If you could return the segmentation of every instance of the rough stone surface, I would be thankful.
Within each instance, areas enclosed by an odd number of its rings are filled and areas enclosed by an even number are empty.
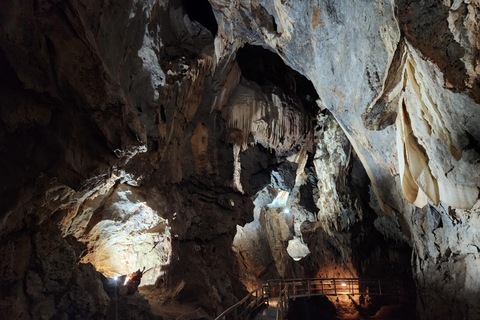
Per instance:
[[[192,8],[192,1],[16,1],[6,0],[0,14],[0,313],[13,319],[92,318],[112,317],[114,289],[86,260],[107,275],[121,274],[146,266],[145,282],[161,289],[172,302],[192,304],[197,318],[217,314],[246,293],[240,279],[253,285],[269,277],[304,275],[367,275],[382,269],[404,274],[405,246],[395,247],[393,239],[412,246],[413,273],[418,291],[417,312],[421,319],[480,318],[479,250],[480,118],[480,51],[479,28],[480,4],[478,0],[434,1],[354,1],[210,0]],[[118,298],[120,315],[152,320],[146,301],[137,295]],[[295,263],[288,250],[289,241],[311,252]],[[108,263],[116,253],[124,258],[117,263]],[[106,239],[126,239],[112,247]],[[265,253],[260,260],[249,253]]]
[[[280,55],[285,63],[312,80],[323,106],[329,109],[341,125],[368,173],[376,199],[379,217],[384,219],[382,211],[396,216],[392,223],[392,237],[403,238],[402,233],[407,236],[414,247],[415,257],[423,261],[428,256],[416,256],[417,249],[425,251],[426,242],[419,242],[415,235],[417,228],[410,220],[411,212],[421,215],[422,210],[412,208],[408,202],[425,208],[428,199],[436,204],[442,203],[451,210],[472,209],[478,197],[478,151],[474,147],[479,138],[477,127],[478,89],[478,72],[473,72],[477,64],[478,42],[473,34],[479,34],[475,19],[478,15],[478,2],[411,3],[406,1],[341,3],[333,2],[314,3],[310,1],[294,2],[268,1],[212,1],[219,24],[219,36],[236,43],[248,42],[266,46]],[[418,282],[423,304],[428,305],[434,300],[440,301],[443,295],[447,306],[453,293],[432,291],[422,282]],[[270,17],[276,24],[260,23],[269,20],[257,13],[246,19],[237,11],[238,6],[248,12],[259,12]],[[425,318],[449,318],[432,308],[420,315]],[[477,315],[479,305],[462,306],[462,314]],[[234,49],[217,40],[215,49],[223,55]],[[455,249],[466,254],[467,243],[460,239],[455,244]],[[473,264],[463,269],[464,274],[472,274]],[[478,215],[477,210],[471,210],[471,215]],[[450,260],[447,266],[455,270]],[[401,129],[405,122],[407,131]],[[394,6],[399,7],[396,16]],[[404,117],[396,116],[400,111]],[[402,230],[399,236],[398,225]]]

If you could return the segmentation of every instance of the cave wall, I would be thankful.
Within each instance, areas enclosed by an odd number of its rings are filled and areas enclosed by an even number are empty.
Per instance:
[[[385,1],[345,3],[330,1],[216,1],[212,2],[220,28],[215,50],[219,56],[228,55],[233,46],[224,44],[247,42],[267,47],[279,54],[286,64],[304,75],[313,83],[321,101],[321,106],[329,109],[341,125],[365,168],[372,183],[373,204],[379,216],[378,226],[381,232],[398,239],[408,239],[414,249],[414,260],[418,261],[415,275],[420,296],[418,310],[423,318],[448,318],[441,308],[435,310],[432,301],[451,307],[453,299],[462,306],[455,310],[463,317],[479,317],[478,286],[474,289],[463,278],[475,277],[479,252],[472,244],[478,240],[478,231],[474,224],[468,223],[474,239],[461,237],[448,238],[449,248],[464,257],[473,256],[459,270],[450,257],[444,265],[426,249],[444,246],[446,238],[440,236],[421,240],[417,217],[425,217],[427,210],[455,212],[477,216],[478,183],[478,112],[478,22],[479,6],[477,1],[430,1],[415,3],[404,1]],[[428,278],[446,290],[432,290]],[[447,275],[460,272],[460,279],[454,280]],[[454,233],[450,223],[441,227]],[[464,294],[464,288],[470,288],[474,294]]]
[[[63,2],[24,2],[17,4],[13,2],[5,3],[1,16],[2,91],[1,96],[1,164],[1,227],[2,313],[16,319],[72,317],[76,314],[88,318],[113,317],[114,305],[122,304],[125,318],[136,312],[138,318],[154,318],[145,300],[139,296],[122,296],[117,304],[111,284],[91,266],[111,277],[147,268],[142,285],[163,285],[169,298],[194,305],[214,314],[234,303],[247,292],[238,280],[238,269],[230,247],[237,225],[250,221],[253,209],[250,199],[232,191],[233,146],[225,140],[225,120],[217,113],[212,114],[210,106],[216,97],[212,82],[214,67],[213,37],[210,31],[186,16],[184,4],[157,1]],[[59,254],[47,258],[34,241],[41,236],[45,246],[55,247]],[[77,283],[78,276],[102,279],[98,288]],[[42,284],[57,276],[61,269],[61,283],[53,289]],[[91,308],[84,305],[70,307],[77,295],[84,295]],[[33,271],[36,282],[27,282]],[[45,308],[46,314],[39,314],[37,310]],[[95,294],[105,297],[96,302]],[[251,158],[252,166],[258,161]]]
[[[247,43],[268,49],[313,84],[320,109],[328,109],[340,125],[371,180],[371,204],[378,216],[373,224],[384,236],[411,244],[413,249],[414,275],[419,293],[418,310],[421,318],[436,319],[453,317],[478,318],[480,311],[478,202],[479,172],[479,57],[479,1],[370,1],[350,2],[210,0],[213,15],[194,15],[191,1],[79,1],[5,1],[0,17],[0,233],[2,312],[16,318],[46,318],[73,314],[85,306],[66,308],[73,303],[60,299],[69,288],[95,302],[93,292],[103,297],[87,315],[98,318],[112,311],[111,292],[103,277],[86,264],[76,264],[81,257],[94,263],[95,250],[90,241],[100,223],[116,224],[122,214],[105,206],[118,186],[132,189],[138,203],[145,202],[168,226],[169,236],[157,220],[133,230],[140,236],[149,230],[171,242],[170,268],[164,272],[160,256],[150,264],[159,268],[149,281],[163,276],[174,300],[191,302],[213,314],[231,304],[244,293],[234,252],[228,250],[238,227],[255,219],[252,196],[270,181],[270,165],[278,166],[301,147],[313,152],[315,147],[310,115],[317,112],[290,92],[300,94],[306,84],[288,76],[272,86],[250,77],[236,52]],[[355,217],[333,207],[324,221],[333,223],[310,240],[327,239]],[[60,257],[51,262],[41,248],[54,246]],[[286,240],[300,239],[299,222],[292,221],[293,232]],[[95,290],[81,282],[82,277],[96,278]],[[200,290],[206,298],[200,302],[193,298]],[[279,255],[288,259],[287,247]],[[37,316],[37,309],[49,311]],[[142,261],[128,268],[141,267]],[[56,265],[57,260],[71,263]]]

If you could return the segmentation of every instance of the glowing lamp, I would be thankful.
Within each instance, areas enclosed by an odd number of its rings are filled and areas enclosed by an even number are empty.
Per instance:
[[[289,208],[284,208],[284,213],[286,214],[290,214],[290,212]]]
[[[113,279],[115,281],[117,281],[118,277],[117,279],[117,276],[114,276]]]
[[[346,283],[342,283],[342,285],[341,283],[342,287],[346,287],[347,286]]]

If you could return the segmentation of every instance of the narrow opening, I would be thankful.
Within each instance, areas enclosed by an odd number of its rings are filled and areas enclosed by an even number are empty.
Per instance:
[[[211,32],[214,37],[217,35],[218,27],[211,5],[208,0],[182,0],[183,6],[186,12],[190,19],[190,20],[194,20],[198,22]]]

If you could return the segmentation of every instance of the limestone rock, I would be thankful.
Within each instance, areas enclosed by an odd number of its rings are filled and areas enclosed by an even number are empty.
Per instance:
[[[310,251],[307,246],[303,243],[298,238],[294,238],[294,239],[288,241],[287,251],[290,256],[291,257],[296,261],[298,261],[306,256],[310,253]]]
[[[317,276],[362,275],[385,269],[395,258],[392,238],[412,245],[414,274],[420,298],[418,308],[421,318],[479,318],[478,248],[480,229],[478,221],[480,115],[479,2],[475,0],[416,1],[397,0],[352,2],[341,1],[223,0],[197,1],[63,1],[43,2],[6,0],[0,13],[0,269],[0,313],[16,319],[45,318],[104,318],[112,315],[115,290],[101,274],[79,262],[82,258],[109,275],[133,271],[147,265],[152,268],[144,280],[162,287],[176,302],[195,303],[210,316],[236,302],[246,292],[239,279],[242,271],[253,286],[264,277],[306,275]],[[123,314],[144,319],[155,318],[141,296],[116,299]],[[297,264],[288,254],[288,242],[306,244],[310,253]],[[128,257],[112,270],[110,260],[118,254]],[[236,231],[240,231],[234,243],[242,268],[230,248]],[[361,161],[371,185],[361,173],[355,181]],[[256,260],[253,250],[266,255]]]

